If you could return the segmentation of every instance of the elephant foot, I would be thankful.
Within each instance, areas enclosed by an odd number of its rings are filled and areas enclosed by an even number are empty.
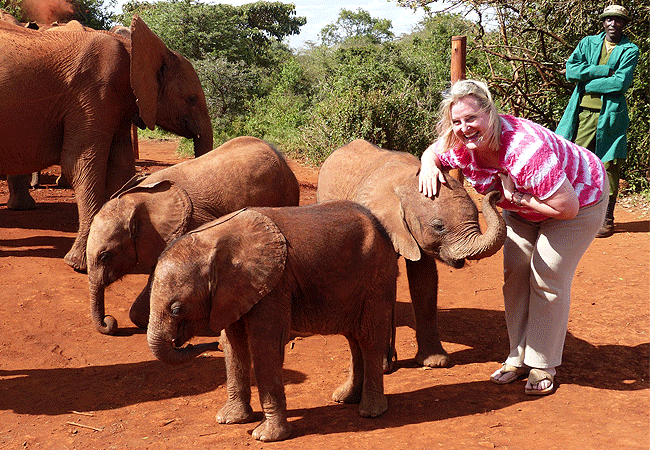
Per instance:
[[[388,402],[386,397],[382,392],[381,394],[377,393],[372,395],[364,395],[362,400],[359,405],[359,413],[361,417],[366,417],[370,418],[377,417],[384,413],[388,408]]]
[[[419,350],[416,355],[415,358],[416,363],[422,366],[436,368],[449,366],[451,362],[451,358],[442,348],[440,352],[434,353],[426,353]]]
[[[11,210],[30,210],[36,208],[36,203],[29,193],[31,175],[27,174],[23,174],[21,175],[11,175],[7,176],[7,182],[9,193],[9,197],[7,203],[7,208]]]
[[[253,430],[252,435],[253,438],[264,442],[270,442],[283,440],[288,438],[292,434],[291,426],[285,418],[268,418],[263,421]]]
[[[332,397],[333,401],[340,403],[356,404],[361,402],[362,392],[362,385],[355,386],[349,380],[335,390]]]
[[[36,209],[36,203],[34,199],[29,195],[23,200],[18,200],[14,198],[10,197],[7,203],[7,208],[11,210],[19,211]]]
[[[236,402],[228,401],[217,414],[216,417],[217,422],[221,424],[239,424],[252,422],[254,420],[254,416],[251,405],[240,402]]]

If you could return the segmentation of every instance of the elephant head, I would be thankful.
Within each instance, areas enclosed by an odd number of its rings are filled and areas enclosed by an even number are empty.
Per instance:
[[[356,201],[367,207],[380,221],[388,231],[396,251],[407,259],[413,261],[419,261],[423,252],[457,268],[462,267],[465,259],[478,259],[492,255],[500,249],[505,239],[505,224],[495,205],[499,194],[487,195],[483,202],[483,212],[487,225],[487,231],[481,233],[476,205],[462,185],[451,176],[445,175],[447,181],[436,198],[429,198],[419,192],[418,175],[420,164],[416,157],[407,153],[384,150],[362,140],[357,140],[333,152],[320,169],[318,185],[318,201],[342,198]]]
[[[485,196],[482,203],[482,209],[488,229],[482,234],[479,224],[479,216],[477,208],[467,192],[457,180],[447,174],[445,176],[447,183],[443,185],[437,198],[431,199],[420,193],[417,181],[417,172],[415,168],[409,173],[401,173],[407,177],[386,192],[377,185],[372,189],[360,189],[358,200],[372,211],[387,229],[397,252],[410,261],[420,261],[421,251],[455,268],[463,267],[465,259],[479,259],[490,256],[500,249],[505,239],[505,224],[495,205],[501,195],[497,192]],[[370,177],[369,184],[377,176],[385,180],[389,174],[379,171]]]
[[[98,331],[104,334],[114,334],[117,328],[116,320],[111,316],[105,316],[104,301],[104,292],[106,287],[126,274],[139,264],[150,269],[156,264],[157,258],[164,249],[167,243],[186,232],[192,211],[192,202],[186,192],[169,181],[165,180],[160,182],[136,186],[118,193],[106,203],[94,218],[90,230],[87,247],[87,254],[91,310],[92,319]],[[139,318],[137,305],[143,304],[144,314],[148,315],[148,300],[140,302],[136,300],[131,311],[131,318],[138,326],[142,321],[146,327],[147,317]]]
[[[192,337],[205,332],[207,327],[216,333],[237,320],[273,289],[284,273],[287,251],[285,238],[271,219],[255,211],[245,209],[227,215],[188,233],[172,243],[161,255],[155,269],[151,290],[149,323],[147,336],[150,349],[159,360],[168,363],[180,363],[192,358],[210,348],[200,345],[182,347]]]
[[[168,49],[160,38],[152,32],[143,20],[136,15],[131,22],[131,57],[130,80],[137,102],[141,124],[152,130],[158,125],[164,129],[189,139],[193,139],[195,156],[200,156],[213,149],[213,133],[204,93],[199,79],[191,63],[179,53]]]

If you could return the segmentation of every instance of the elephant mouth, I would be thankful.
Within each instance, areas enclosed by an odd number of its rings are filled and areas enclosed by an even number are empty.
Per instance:
[[[464,258],[462,259],[452,259],[442,260],[444,263],[452,267],[452,268],[459,269],[465,266],[465,260]]]
[[[453,258],[446,256],[441,252],[439,248],[434,249],[436,250],[425,252],[436,259],[453,268],[458,269],[464,267],[465,263],[465,258]]]

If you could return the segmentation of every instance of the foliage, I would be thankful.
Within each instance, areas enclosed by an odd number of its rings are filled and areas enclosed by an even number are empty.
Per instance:
[[[356,138],[362,138],[386,148],[420,154],[434,138],[437,109],[443,91],[449,86],[450,41],[452,36],[464,31],[470,24],[458,16],[442,15],[426,18],[415,32],[406,38],[382,44],[347,44],[334,47],[316,47],[299,59],[306,73],[311,73],[314,92],[311,109],[307,113],[307,119],[301,129],[301,146],[315,162],[321,162],[336,148]]]
[[[259,2],[237,7],[225,4],[209,4],[191,0],[174,0],[150,2],[134,0],[123,5],[123,14],[118,16],[118,20],[128,27],[133,14],[138,14],[159,37],[172,49],[193,60],[202,60],[211,57],[215,59],[224,58],[231,62],[243,61],[247,64],[269,67],[277,61],[279,51],[284,50],[284,58],[290,51],[277,45],[287,36],[299,33],[299,28],[306,23],[305,17],[295,17],[295,7],[291,4]]]
[[[372,18],[369,12],[359,8],[356,12],[345,9],[341,9],[337,21],[326,26],[320,31],[319,36],[323,45],[328,46],[332,46],[344,43],[363,43],[378,44],[392,40],[395,35],[389,30],[393,27],[391,21],[387,19],[382,19]]]
[[[55,21],[66,22],[73,20],[77,20],[84,25],[94,29],[109,29],[112,25],[112,13],[109,11],[116,5],[116,0],[70,0],[67,2],[40,2],[40,0],[0,0],[0,7],[11,14],[20,21],[24,23],[32,21],[42,23],[44,20],[48,24]]]
[[[278,73],[273,77],[271,82],[273,86],[268,95],[259,97],[251,102],[250,114],[242,127],[242,134],[257,136],[276,144],[282,143],[284,148],[289,151],[296,149],[298,144],[299,130],[305,120],[311,95],[309,83],[302,68],[295,59],[291,58],[284,63]]]
[[[571,0],[564,2],[549,0],[530,2],[523,0],[458,0],[453,3],[469,17],[475,17],[476,26],[472,34],[474,45],[468,45],[468,53],[485,63],[479,70],[468,62],[468,77],[482,78],[487,81],[501,107],[510,113],[529,118],[554,130],[575,87],[565,79],[565,61],[584,36],[602,32],[602,22],[598,17],[604,6],[603,2],[592,0]],[[628,130],[629,153],[624,176],[633,190],[648,189],[650,185],[649,137],[650,109],[649,69],[650,33],[650,8],[645,0],[628,0],[623,3],[634,19],[626,29],[626,34],[639,46],[641,54],[633,85],[626,95],[630,112],[631,124]],[[403,5],[418,7],[433,3],[428,0],[397,0]]]
[[[202,60],[195,62],[194,66],[202,83],[210,114],[217,129],[227,129],[230,122],[236,121],[238,117],[247,114],[246,104],[259,96],[261,88],[261,72],[259,68],[248,65],[241,61],[232,62],[223,57],[217,58],[211,55]]]

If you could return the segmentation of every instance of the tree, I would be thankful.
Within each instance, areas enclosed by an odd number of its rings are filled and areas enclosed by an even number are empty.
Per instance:
[[[116,5],[116,0],[0,0],[0,7],[10,13],[20,21],[25,23],[31,21],[43,24],[49,24],[56,21],[61,22],[67,22],[75,19],[84,25],[94,29],[108,29],[113,25],[111,9]]]
[[[554,130],[575,87],[565,79],[565,62],[583,36],[602,32],[602,21],[598,18],[604,7],[603,2],[592,0],[570,0],[562,2],[547,0],[532,2],[525,0],[456,0],[453,5],[462,10],[467,17],[476,17],[476,27],[472,32],[473,44],[468,46],[468,56],[478,54],[485,64],[479,70],[468,63],[467,69],[468,75],[486,79],[502,109],[538,122]],[[631,121],[628,131],[629,154],[625,177],[635,190],[650,189],[650,81],[650,8],[645,0],[627,0],[624,5],[632,15],[634,21],[626,28],[626,34],[639,46],[641,54],[632,88],[626,93]],[[397,0],[399,4],[412,7],[425,7],[433,2],[429,0]]]
[[[203,60],[209,55],[213,58],[224,58],[231,62],[243,61],[249,64],[268,66],[275,61],[274,55],[279,49],[285,37],[299,33],[299,28],[306,23],[305,17],[295,17],[295,6],[291,4],[259,2],[237,7],[225,4],[207,4],[192,0],[172,0],[152,2],[134,0],[123,5],[123,14],[117,17],[123,24],[128,26],[133,14],[139,14],[154,32],[171,48],[194,60]]]
[[[387,19],[372,18],[369,12],[359,8],[356,12],[349,10],[341,9],[337,21],[324,27],[319,34],[322,43],[326,46],[333,46],[346,42],[357,41],[378,44],[392,40],[394,35],[390,30],[392,27],[392,22]]]

